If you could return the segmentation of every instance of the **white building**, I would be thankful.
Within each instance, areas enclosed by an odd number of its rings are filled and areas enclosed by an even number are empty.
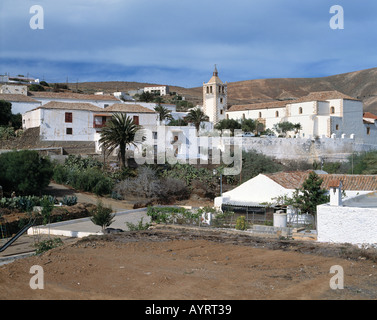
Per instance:
[[[9,84],[5,84],[0,87],[0,94],[21,94],[27,96],[28,94],[28,90],[26,85]]]
[[[213,123],[214,125],[218,122],[226,118],[227,96],[227,83],[224,84],[218,76],[217,68],[216,65],[212,77],[207,83],[203,83],[203,112],[209,117],[209,121]]]
[[[366,123],[363,118],[363,102],[336,91],[326,91],[322,92],[314,92],[306,96],[296,100],[288,102],[284,101],[232,106],[227,112],[227,118],[239,120],[244,119],[252,119],[256,120],[263,125],[264,129],[273,129],[274,125],[285,121],[301,124],[302,129],[297,132],[291,132],[287,135],[305,138],[313,138],[330,137],[334,138],[349,137],[353,136],[357,142],[377,144],[377,128],[376,123]]]
[[[215,198],[214,202],[214,206],[219,209],[223,207],[248,208],[249,212],[276,205],[276,197],[286,196],[291,197],[297,188],[301,187],[304,181],[308,178],[310,171],[297,171],[293,172],[280,172],[272,174],[261,174],[247,181],[234,189],[224,193],[219,197]],[[318,176],[323,180],[321,187],[324,189],[329,190],[334,180],[341,181],[345,192],[345,196],[344,201],[353,197],[360,195],[364,195],[377,190],[377,175],[343,175],[322,173],[318,172]],[[294,213],[290,211],[287,213],[292,216]]]
[[[23,114],[26,112],[36,108],[40,106],[41,102],[37,100],[23,94],[19,93],[17,94],[0,94],[0,100],[4,100],[11,103],[12,105],[11,110],[13,114],[19,114],[17,113]]]
[[[23,128],[27,129],[35,127],[40,127],[40,137],[42,141],[81,141],[94,142],[98,143],[100,131],[104,126],[109,118],[115,113],[120,112],[125,113],[134,120],[134,122],[142,126],[146,127],[155,125],[157,116],[156,113],[140,106],[129,106],[122,104],[114,104],[106,109],[100,108],[88,103],[50,102],[46,104],[28,112],[23,115]]]
[[[148,92],[154,94],[159,94],[160,96],[164,96],[169,94],[169,86],[165,85],[161,85],[163,86],[148,86],[144,87],[144,92]]]

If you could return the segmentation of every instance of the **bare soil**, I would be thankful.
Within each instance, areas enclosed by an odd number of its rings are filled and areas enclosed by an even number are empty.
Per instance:
[[[243,234],[233,234],[229,232],[186,228],[174,229],[165,227],[151,230],[86,238],[49,251],[41,255],[27,258],[0,267],[0,299],[103,299],[176,300],[209,299],[214,300],[291,299],[377,299],[376,251],[360,250],[350,246],[333,246],[311,242],[283,241],[275,239],[259,238]],[[32,265],[41,265],[44,271],[44,290],[32,290],[28,284],[32,276],[29,272]],[[330,274],[330,267],[338,265],[344,269],[344,290],[331,290],[329,283],[334,274]]]

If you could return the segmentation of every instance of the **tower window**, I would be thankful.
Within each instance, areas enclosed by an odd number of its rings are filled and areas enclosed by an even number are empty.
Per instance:
[[[223,103],[223,98],[220,98],[220,103]]]
[[[339,130],[339,125],[337,124],[336,126],[336,130]]]
[[[212,93],[213,92],[212,87],[211,85],[210,87],[210,93]]]
[[[211,93],[210,92],[209,89],[210,91],[209,87],[205,88],[207,89],[207,94]]]
[[[367,135],[370,135],[370,127],[367,127]]]
[[[331,114],[333,114],[335,113],[335,107],[332,106],[331,109],[330,113],[331,111]]]
[[[66,128],[66,134],[68,135],[72,135],[73,133],[73,129],[71,128]]]

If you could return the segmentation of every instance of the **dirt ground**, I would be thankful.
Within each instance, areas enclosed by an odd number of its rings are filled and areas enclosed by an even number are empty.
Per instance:
[[[377,252],[368,250],[359,250],[350,246],[331,246],[324,244],[253,237],[249,235],[232,234],[221,231],[161,228],[151,230],[123,233],[83,239],[49,251],[41,255],[18,260],[10,264],[0,267],[0,299],[79,299],[200,300],[307,299],[377,299],[377,294]],[[42,266],[44,274],[44,289],[32,290],[29,285],[32,275],[29,269],[35,265]],[[344,271],[344,289],[331,290],[330,281],[335,274],[330,274],[330,268],[335,265],[341,266]]]

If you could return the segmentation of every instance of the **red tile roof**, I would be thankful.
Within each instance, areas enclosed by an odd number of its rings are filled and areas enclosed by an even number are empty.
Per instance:
[[[331,174],[317,174],[322,180],[323,178],[322,188],[329,189],[332,184],[334,180],[341,181],[343,190],[356,191],[373,191],[377,190],[377,175],[353,175]],[[264,174],[269,178],[282,186],[287,189],[293,189],[300,188],[305,180],[308,178],[310,171],[298,171],[294,172],[280,172],[273,174]]]
[[[105,101],[119,101],[118,99],[111,95],[100,95],[88,94],[84,94],[69,92],[29,92],[29,96],[30,96],[35,99],[38,100],[38,98],[61,99],[80,100]]]

